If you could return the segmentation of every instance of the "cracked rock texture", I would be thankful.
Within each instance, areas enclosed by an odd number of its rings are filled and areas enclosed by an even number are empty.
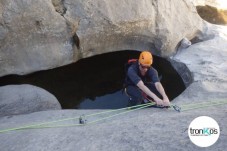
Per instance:
[[[119,1],[107,0],[44,0],[40,1],[24,0],[0,0],[0,76],[15,74],[23,75],[37,71],[49,69],[61,66],[75,62],[80,59],[99,54],[121,50],[142,50],[147,49],[151,50],[154,54],[162,56],[169,56],[175,52],[178,44],[184,37],[191,39],[202,29],[202,23],[201,19],[196,12],[195,6],[189,0],[181,0],[177,1],[173,0],[142,0],[139,2],[135,0],[122,0],[119,5]]]
[[[213,106],[190,110],[179,113],[168,109],[149,108],[135,111],[90,125],[53,128],[32,129],[0,133],[1,151],[12,151],[16,150],[31,151],[38,151],[42,150],[47,151],[77,150],[84,151],[90,150],[109,151],[138,151],[145,151],[149,150],[162,151],[180,151],[184,150],[195,151],[222,151],[227,149],[227,132],[226,128],[227,122],[227,104],[217,106]],[[70,45],[73,53],[72,61],[81,58],[86,57],[105,52],[119,50],[125,48],[133,48],[138,49],[147,47],[151,43],[160,50],[160,54],[169,54],[177,44],[179,40],[188,35],[193,35],[198,30],[201,23],[194,11],[188,9],[184,15],[184,9],[194,8],[186,1],[161,0],[157,1],[148,1],[142,0],[139,7],[136,1],[121,1],[122,5],[115,6],[120,2],[110,1],[70,1],[64,0],[65,13],[55,13],[57,10],[50,1],[42,1],[43,4],[48,3],[54,14],[67,23],[63,24],[69,29],[73,39],[77,43]],[[201,33],[197,35],[198,41],[187,48],[179,49],[172,59],[186,64],[194,78],[192,83],[188,87],[182,94],[171,102],[185,108],[188,105],[197,105],[194,107],[200,107],[201,103],[213,101],[226,100],[227,94],[227,28],[223,26],[215,26],[204,22],[204,27]],[[48,122],[61,119],[78,117],[84,114],[90,114],[100,112],[100,110],[60,110],[56,111],[43,111],[27,114],[0,117],[0,130],[28,125],[36,123]],[[220,136],[217,142],[213,145],[207,148],[201,148],[193,144],[190,140],[187,132],[190,122],[198,116],[209,116],[215,119],[219,125],[220,129]],[[14,59],[19,62],[13,66],[18,66],[24,63],[29,58],[37,59],[25,48],[17,51],[31,57],[24,57],[24,60],[17,60],[19,57],[14,56]],[[2,74],[16,73],[16,71],[6,72],[6,68],[1,65],[10,65],[11,61],[8,57],[8,64],[1,64],[0,73]],[[155,18],[160,20],[156,22],[151,21],[147,23],[146,19],[154,13],[148,13],[148,10],[156,12]],[[166,27],[166,32],[157,34],[153,27],[154,23],[158,27]],[[51,125],[78,124],[78,118],[77,120],[64,121]],[[0,37],[7,37],[11,29],[4,27],[5,31],[1,30]],[[6,12],[1,9],[11,2],[2,0],[0,4],[0,12]],[[103,118],[101,115],[97,115],[87,120],[91,121]],[[8,44],[1,41],[1,56],[6,51],[2,47]],[[13,49],[7,51],[9,56],[18,52]],[[52,51],[58,54],[58,50],[53,51],[53,48],[48,54],[53,57]],[[144,42],[143,45],[138,41],[137,36]],[[176,12],[175,16],[172,14],[168,16],[168,12]],[[165,43],[164,47],[159,47],[159,43]],[[1,63],[5,61],[6,58],[0,58]],[[150,9],[152,5],[156,5],[155,9]],[[1,21],[1,25],[6,26],[6,23]],[[47,57],[44,55],[40,52],[40,57]],[[153,10],[163,10],[163,13]],[[192,27],[191,30],[183,27]],[[49,57],[49,62],[54,61]],[[98,17],[95,14],[103,14]],[[27,0],[24,3],[32,2]],[[138,21],[141,17],[145,22],[142,20]],[[28,53],[23,53],[25,49]],[[20,68],[20,72],[25,71]],[[179,6],[180,9],[174,9]],[[190,21],[190,15],[193,16]],[[31,66],[34,62],[30,62]],[[172,42],[167,43],[168,40]]]
[[[60,14],[56,12],[51,1],[47,0],[40,1],[24,0],[15,1],[13,0],[1,0],[0,5],[0,75],[15,74],[24,74],[32,72],[56,67],[71,63],[73,60],[73,56],[70,32],[69,28],[64,18]]]
[[[148,151],[180,151],[184,150],[189,151],[222,151],[227,149],[227,132],[226,128],[227,122],[227,104],[222,105],[206,107],[177,112],[173,110],[153,108],[142,109],[114,117],[110,119],[103,120],[93,124],[81,126],[75,126],[52,128],[43,128],[22,130],[0,133],[1,151],[12,151],[16,150],[31,151],[60,151],[64,150],[97,151]],[[194,105],[194,107],[200,107],[201,103],[213,101],[226,100],[227,96],[227,38],[227,28],[222,26],[217,26],[206,24],[207,29],[205,34],[200,35],[205,41],[192,44],[190,47],[180,50],[172,59],[186,64],[194,76],[194,81],[182,94],[171,102],[180,106],[184,109],[187,109],[187,105]],[[105,110],[59,110],[57,111],[44,111],[23,115],[5,116],[0,118],[0,130],[17,127],[63,119],[73,118],[104,111]],[[214,145],[206,148],[201,148],[193,144],[190,140],[188,134],[188,128],[192,120],[199,116],[208,116],[214,118],[220,126],[220,137]],[[76,119],[49,124],[50,126],[78,124],[79,119]],[[86,118],[89,122],[108,116],[113,115],[113,113],[108,115],[98,115]]]

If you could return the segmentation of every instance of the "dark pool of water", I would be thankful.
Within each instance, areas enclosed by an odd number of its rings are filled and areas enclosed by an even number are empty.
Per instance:
[[[76,63],[62,67],[50,70],[37,72],[29,75],[23,76],[11,75],[0,78],[0,86],[12,84],[29,84],[37,86],[42,88],[46,90],[55,95],[64,109],[77,109],[75,108],[84,109],[113,109],[117,108],[126,107],[128,98],[121,92],[122,87],[125,74],[124,69],[124,65],[128,59],[138,58],[140,52],[136,51],[121,51],[117,52],[99,55],[81,60]],[[162,78],[161,82],[163,85],[169,98],[172,99],[179,95],[185,88],[182,80],[173,68],[169,62],[159,57],[155,56],[153,65],[158,71]]]

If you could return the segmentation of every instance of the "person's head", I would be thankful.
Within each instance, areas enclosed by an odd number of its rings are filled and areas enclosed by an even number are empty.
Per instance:
[[[141,72],[146,72],[151,66],[153,62],[153,58],[151,53],[148,51],[144,51],[140,53],[139,60],[139,64]]]

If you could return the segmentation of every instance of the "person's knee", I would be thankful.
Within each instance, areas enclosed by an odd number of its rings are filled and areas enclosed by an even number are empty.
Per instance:
[[[137,101],[134,97],[134,99],[131,97],[130,96],[128,103],[129,108],[130,106],[134,106],[137,105]]]
[[[140,90],[139,89],[139,88],[132,86],[134,87],[131,86],[126,88],[126,92],[130,97],[137,98],[141,98],[142,96],[142,94]]]

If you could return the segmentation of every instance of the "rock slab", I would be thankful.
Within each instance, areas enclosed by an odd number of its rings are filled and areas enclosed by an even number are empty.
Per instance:
[[[6,116],[22,114],[26,114],[39,111],[48,110],[52,110],[61,109],[61,107],[57,99],[51,94],[43,89],[30,85],[10,85],[6,86],[0,87],[0,117],[2,116]]]

